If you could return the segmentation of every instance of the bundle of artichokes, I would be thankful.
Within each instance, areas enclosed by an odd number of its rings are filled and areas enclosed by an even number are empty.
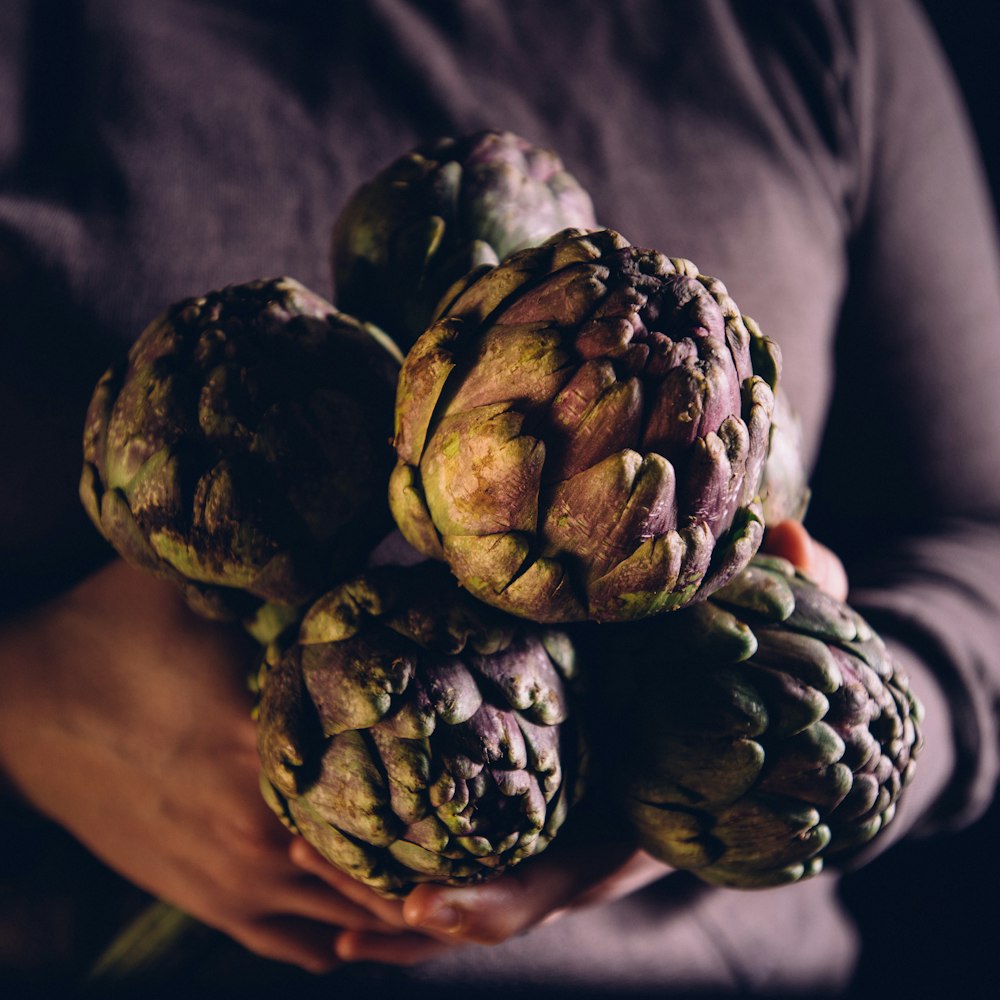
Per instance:
[[[778,349],[737,307],[720,281],[701,274],[691,262],[632,246],[617,232],[601,230],[588,233],[566,231],[469,279],[407,354],[397,390],[395,441],[398,459],[389,489],[393,514],[408,542],[427,555],[447,561],[461,584],[482,600],[535,621],[629,621],[688,604],[713,592],[743,567],[759,546],[763,525],[759,496],[780,362]]]
[[[302,834],[334,865],[386,895],[401,895],[423,880],[460,884],[482,881],[541,851],[557,832],[575,795],[580,750],[570,710],[568,685],[575,673],[575,649],[565,634],[501,615],[456,588],[444,567],[427,563],[409,567],[379,567],[330,591],[308,608],[294,642],[270,650],[261,696],[258,729],[266,798],[290,828]]]
[[[846,859],[892,821],[900,794],[912,777],[921,744],[922,707],[879,637],[856,611],[819,590],[783,560],[759,556],[737,578],[698,606],[601,637],[603,656],[615,662],[602,665],[600,716],[627,719],[627,726],[611,726],[607,758],[618,762],[608,787],[638,833],[644,849],[673,866],[691,870],[707,882],[745,889],[794,882],[819,872],[825,858]]]
[[[510,133],[489,131],[418,146],[356,190],[333,227],[332,250],[337,307],[289,278],[253,281],[179,302],[154,320],[98,384],[86,419],[81,497],[94,523],[125,559],[177,583],[195,611],[215,619],[242,619],[262,645],[255,681],[263,795],[281,819],[339,868],[385,895],[400,896],[422,881],[473,884],[538,854],[557,833],[580,793],[583,757],[596,774],[585,791],[653,854],[712,883],[746,888],[793,882],[818,872],[826,858],[847,856],[889,824],[920,747],[920,706],[877,634],[851,608],[826,596],[784,562],[757,556],[766,520],[803,517],[810,491],[795,415],[779,387],[780,353],[718,281],[685,259],[634,246],[616,231],[596,228],[591,199],[554,154]],[[413,549],[403,565],[376,565],[392,520]],[[599,714],[587,727],[575,677],[578,666]]]

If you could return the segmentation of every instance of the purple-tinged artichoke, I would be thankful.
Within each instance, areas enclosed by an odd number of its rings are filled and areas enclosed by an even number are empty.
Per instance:
[[[594,675],[604,696],[597,705],[602,719],[622,720],[604,733],[609,788],[648,852],[677,868],[688,869],[707,882],[743,889],[791,883],[818,873],[826,860],[846,860],[890,824],[921,747],[922,707],[881,639],[853,609],[825,594],[783,560],[758,556],[737,578],[706,601],[682,611],[600,634],[604,661]]]
[[[291,610],[356,570],[391,523],[384,496],[391,463],[392,404],[399,367],[398,351],[385,335],[346,316],[290,278],[240,284],[177,303],[147,326],[123,360],[111,366],[98,383],[86,418],[81,498],[94,524],[126,560],[178,583],[193,608],[211,618],[242,619],[265,640]]]
[[[261,688],[258,728],[264,796],[278,815],[337,867],[385,895],[404,895],[419,882],[479,883],[542,851],[555,835],[575,797],[581,753],[567,684],[574,673],[574,648],[565,634],[505,616],[474,601],[455,586],[445,567],[429,562],[409,567],[379,567],[327,593],[308,609],[294,643],[269,648]]]
[[[479,265],[494,265],[515,251],[538,243],[566,227],[596,228],[591,198],[566,169],[557,155],[510,132],[484,131],[458,138],[444,138],[420,146],[397,159],[352,195],[334,225],[331,256],[338,304],[347,311],[378,324],[407,347],[424,331],[438,302],[451,284]]]
[[[397,392],[395,445],[399,458],[390,483],[390,502],[398,526],[415,549],[448,563],[462,585],[485,602],[536,621],[629,621],[689,604],[723,585],[747,564],[759,545],[763,527],[758,496],[780,363],[778,348],[737,307],[720,281],[700,274],[694,263],[633,246],[613,230],[566,232],[468,280],[407,354]]]

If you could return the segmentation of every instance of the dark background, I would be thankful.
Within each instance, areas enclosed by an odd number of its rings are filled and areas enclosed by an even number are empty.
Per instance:
[[[908,998],[939,997],[944,1000],[986,1000],[1000,996],[996,970],[1000,939],[1000,805],[995,805],[980,822],[955,836],[928,843],[902,843],[846,881],[844,895],[860,921],[866,947],[851,1000],[879,997]],[[922,0],[949,58],[966,98],[996,203],[1000,201],[1000,125],[997,104],[1000,93],[1000,30],[996,25],[996,3],[955,0]],[[998,428],[983,428],[987,447],[996,447]]]

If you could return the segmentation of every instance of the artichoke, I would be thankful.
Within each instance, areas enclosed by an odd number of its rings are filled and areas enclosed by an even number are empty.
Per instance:
[[[768,454],[765,464],[761,489],[762,506],[765,523],[769,525],[788,519],[800,521],[804,519],[811,497],[808,474],[802,451],[802,435],[801,420],[784,391],[779,388],[775,395]]]
[[[258,726],[264,797],[286,824],[316,847],[333,865],[387,896],[402,896],[419,882],[478,883],[543,850],[558,830],[574,797],[580,756],[567,685],[574,673],[574,649],[565,633],[534,627],[484,607],[459,590],[444,567],[426,562],[411,567],[377,567],[323,595],[308,609],[294,643],[269,647],[261,690]]]
[[[345,315],[292,279],[281,278],[236,285],[177,303],[146,327],[125,357],[110,367],[97,385],[86,417],[81,498],[94,523],[124,558],[178,584],[194,609],[215,619],[244,619],[267,638],[276,619],[357,569],[368,549],[391,526],[384,490],[393,459],[390,445],[393,398],[400,357],[386,335]]]
[[[540,243],[549,236],[567,227],[592,228],[596,227],[591,199],[554,153],[509,132],[483,131],[460,138],[444,138],[422,145],[397,159],[354,193],[334,223],[331,257],[338,304],[347,311],[375,322],[408,347],[425,328],[438,301],[452,283],[479,265],[494,265],[517,250]]]
[[[608,782],[646,850],[674,867],[691,870],[706,882],[740,888],[780,886],[818,873],[826,859],[847,859],[890,823],[921,746],[922,707],[881,639],[856,612],[818,589],[783,560],[758,556],[733,582],[699,605],[602,636],[602,657],[621,668],[594,673],[610,680],[599,708],[603,716],[614,710],[629,723],[610,732],[607,750]]]
[[[538,622],[634,620],[704,598],[745,566],[761,542],[762,522],[758,496],[780,363],[778,348],[737,307],[720,281],[700,274],[694,263],[630,245],[619,233],[565,231],[479,275],[472,275],[407,354],[397,390],[395,446],[399,457],[390,482],[390,502],[396,522],[411,545],[428,556],[447,561],[461,584],[485,602]]]

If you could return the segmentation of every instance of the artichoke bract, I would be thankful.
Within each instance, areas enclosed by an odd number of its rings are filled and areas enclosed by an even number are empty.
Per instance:
[[[453,282],[480,265],[494,265],[515,251],[536,244],[567,227],[596,228],[591,197],[565,168],[558,155],[510,132],[486,130],[458,138],[447,137],[419,146],[396,160],[353,194],[334,223],[331,257],[338,304],[347,311],[375,322],[407,347],[424,331],[441,296]]]
[[[392,525],[384,495],[393,456],[390,444],[393,400],[401,356],[386,335],[341,313],[293,279],[281,278],[232,286],[175,304],[146,327],[124,358],[109,368],[97,385],[86,417],[81,499],[95,525],[126,560],[177,583],[194,609],[213,619],[245,620],[269,636],[268,622],[358,570],[368,549]]]
[[[789,884],[820,872],[825,860],[847,860],[892,821],[901,793],[911,779],[921,744],[922,706],[881,639],[857,612],[821,591],[782,560],[759,556],[729,585],[701,604],[606,637],[609,653],[623,669],[614,673],[616,697],[629,728],[614,730],[612,779],[620,803],[646,850],[672,866],[690,870],[707,882],[739,889]]]
[[[763,528],[758,497],[780,364],[778,348],[738,308],[720,281],[701,274],[692,262],[633,246],[616,231],[567,231],[467,280],[409,352],[400,375],[396,405],[395,444],[398,460],[390,482],[391,509],[403,535],[417,550],[449,564],[461,584],[483,601],[534,621],[626,621],[683,606],[713,592],[747,564],[759,545]]]
[[[769,525],[788,519],[800,521],[804,519],[811,497],[808,474],[802,450],[802,433],[801,420],[785,392],[779,388],[775,395],[767,459],[765,463],[761,489],[762,506],[765,523]]]
[[[323,595],[308,609],[294,643],[269,647],[261,688],[258,728],[264,796],[276,813],[335,866],[386,896],[401,896],[426,880],[452,885],[481,882],[542,851],[555,835],[576,796],[581,752],[569,686],[575,671],[575,649],[564,632],[534,627],[481,605],[457,588],[444,566],[426,562],[411,567],[377,567]]]

